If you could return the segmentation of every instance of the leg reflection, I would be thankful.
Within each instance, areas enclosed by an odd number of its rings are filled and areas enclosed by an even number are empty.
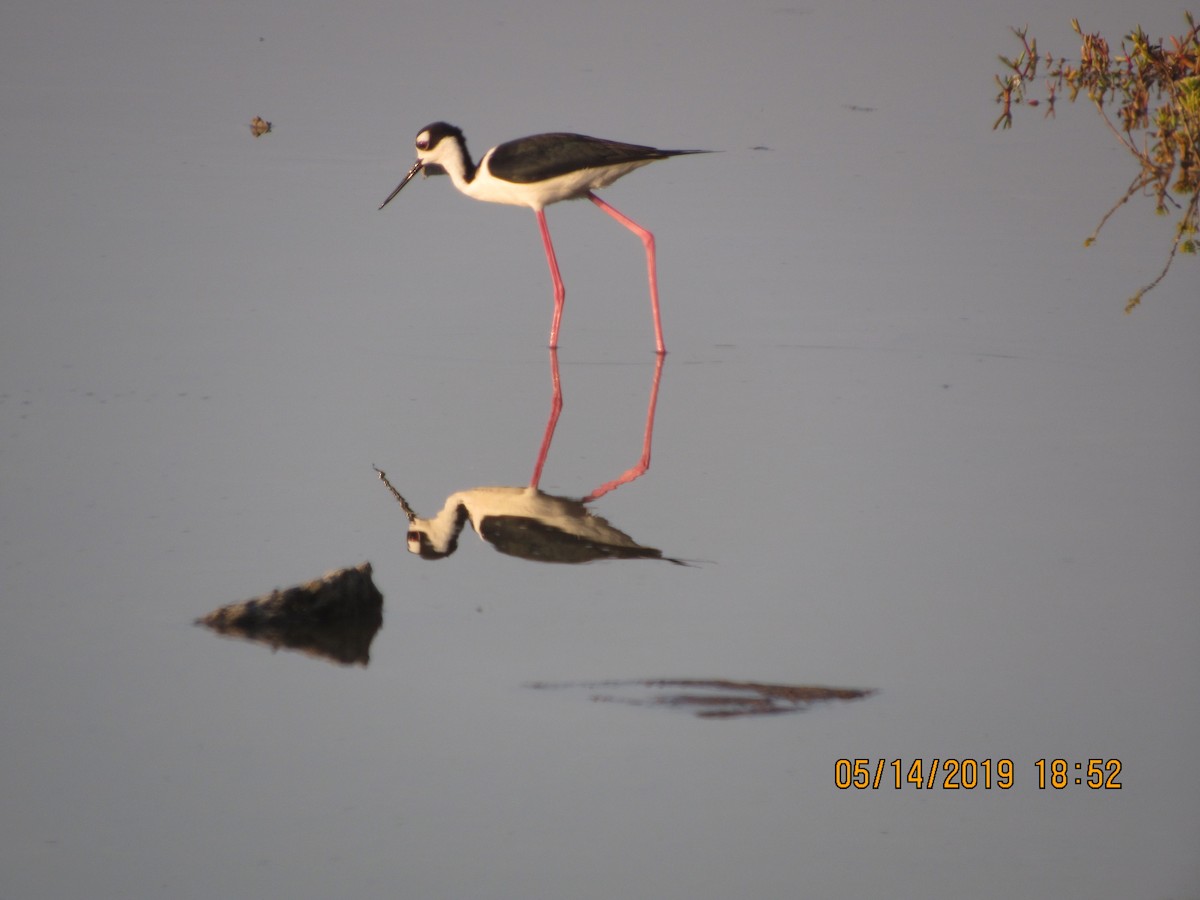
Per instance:
[[[656,358],[656,363],[648,406],[641,458],[638,463],[631,467],[617,479],[606,483],[597,488],[582,500],[586,503],[596,500],[618,487],[639,478],[648,470],[650,464],[652,439],[658,394],[665,355],[660,353]]]
[[[552,346],[549,351],[551,365],[552,387],[553,391],[551,409],[531,480],[530,486],[536,489],[539,484],[545,462],[563,404],[559,370],[557,350]]]

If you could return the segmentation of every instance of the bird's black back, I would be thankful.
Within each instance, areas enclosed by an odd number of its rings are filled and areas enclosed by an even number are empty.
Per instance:
[[[686,154],[709,152],[702,150],[665,150],[647,146],[612,141],[571,133],[546,133],[518,139],[498,145],[492,152],[488,162],[492,175],[514,183],[531,183],[586,169],[635,162],[647,162]]]

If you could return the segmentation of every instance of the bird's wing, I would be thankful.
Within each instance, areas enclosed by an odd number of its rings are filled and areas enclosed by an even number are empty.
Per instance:
[[[590,168],[661,159],[676,155],[678,151],[664,151],[653,147],[609,141],[571,133],[547,133],[514,140],[498,145],[488,156],[488,168],[496,177],[515,183],[531,183]]]

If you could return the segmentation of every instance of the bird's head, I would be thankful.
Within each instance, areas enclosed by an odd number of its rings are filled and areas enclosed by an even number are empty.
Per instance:
[[[454,126],[444,122],[436,122],[427,126],[420,131],[415,140],[417,159],[399,184],[381,205],[378,209],[383,209],[417,173],[424,170],[425,176],[449,174],[443,163],[451,162],[462,169],[469,165],[469,158],[464,137],[461,130]]]

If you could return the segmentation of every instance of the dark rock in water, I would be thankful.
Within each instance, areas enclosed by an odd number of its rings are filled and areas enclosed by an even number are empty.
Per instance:
[[[196,624],[207,626],[220,634],[299,651],[347,665],[368,665],[370,644],[382,624],[382,595],[373,583],[371,563],[365,562],[357,567],[331,571],[319,579],[243,602],[224,606],[196,620]]]

